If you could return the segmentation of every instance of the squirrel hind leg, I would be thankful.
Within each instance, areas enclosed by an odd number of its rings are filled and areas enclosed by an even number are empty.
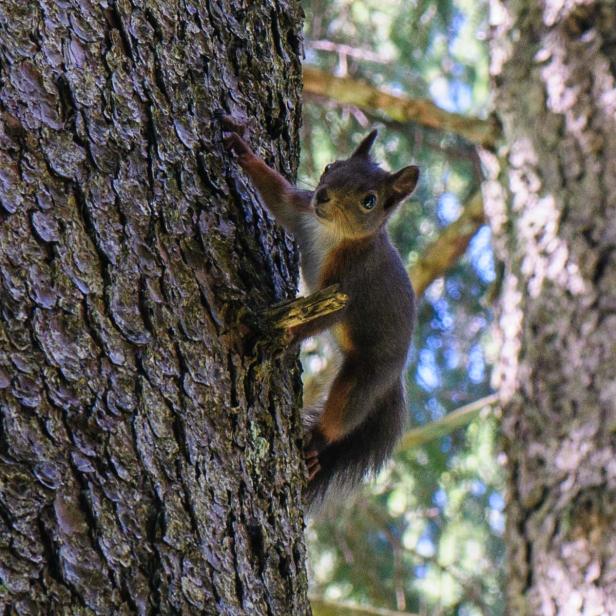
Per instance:
[[[307,407],[302,408],[301,413],[301,418],[305,436],[308,436],[313,428],[318,425],[321,416],[323,411],[323,401],[320,400]]]
[[[317,509],[334,487],[336,494],[346,494],[360,483],[367,474],[376,474],[392,454],[395,445],[404,428],[406,413],[402,383],[397,383],[377,404],[372,412],[360,426],[340,440],[329,444],[319,454],[319,471],[313,476],[306,489],[306,500],[310,510]]]

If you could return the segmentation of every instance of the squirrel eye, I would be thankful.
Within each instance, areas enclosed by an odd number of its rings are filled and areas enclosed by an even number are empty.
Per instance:
[[[324,171],[323,173],[327,173],[331,168],[333,165],[333,163],[330,163],[325,166]]]
[[[370,210],[374,208],[376,204],[377,200],[377,199],[376,195],[372,194],[368,194],[362,201],[362,205],[366,210]]]

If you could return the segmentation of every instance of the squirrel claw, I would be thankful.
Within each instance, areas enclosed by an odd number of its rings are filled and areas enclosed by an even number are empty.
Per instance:
[[[221,112],[217,114],[217,118],[220,119],[223,129],[223,130],[237,134],[240,136],[244,135],[246,128],[245,122],[242,120],[231,115],[225,114]]]
[[[223,130],[223,142],[227,150],[237,155],[240,163],[248,161],[254,154],[248,144],[243,138],[246,128],[245,122],[239,118],[226,114],[221,110],[217,110],[214,115],[221,123]]]
[[[311,481],[321,469],[318,456],[320,456],[316,450],[304,450],[304,457],[308,474],[308,480]]]
[[[318,463],[313,469],[309,471],[308,476],[308,481],[312,481],[321,469],[321,467]]]
[[[237,155],[240,160],[248,158],[253,155],[252,151],[246,142],[236,132],[232,132],[226,136],[225,136],[223,140],[226,148]]]

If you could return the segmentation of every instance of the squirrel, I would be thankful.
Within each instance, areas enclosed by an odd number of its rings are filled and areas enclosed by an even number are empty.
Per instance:
[[[227,149],[237,155],[237,160],[260,194],[267,208],[281,225],[295,237],[299,247],[302,272],[309,290],[313,292],[336,283],[349,298],[345,309],[303,326],[292,334],[297,342],[330,328],[343,360],[321,408],[303,409],[306,430],[304,454],[308,472],[306,495],[309,505],[319,503],[333,486],[337,490],[358,484],[366,474],[377,472],[389,457],[404,427],[406,415],[404,375],[415,319],[415,295],[399,254],[390,241],[385,225],[399,204],[412,193],[418,183],[419,169],[415,166],[407,166],[395,173],[387,172],[371,159],[370,151],[378,132],[373,129],[347,160],[338,160],[326,166],[314,191],[298,189],[256,155],[243,138],[245,127],[231,116],[223,116],[224,143]]]

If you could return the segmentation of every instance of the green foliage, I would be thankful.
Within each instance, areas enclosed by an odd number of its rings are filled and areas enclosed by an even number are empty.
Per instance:
[[[433,614],[499,614],[504,612],[502,592],[503,550],[502,480],[498,458],[498,420],[481,416],[468,427],[397,456],[395,465],[383,472],[377,484],[365,489],[346,502],[338,503],[309,524],[313,592],[329,598],[348,599],[376,606]],[[366,79],[378,86],[413,96],[429,98],[448,110],[475,115],[485,114],[488,84],[487,57],[482,34],[487,29],[485,1],[465,0],[312,0],[304,2],[306,13],[307,62],[339,74]],[[473,148],[461,139],[417,126],[400,125],[332,101],[306,99],[300,183],[313,187],[326,163],[346,156],[375,123],[381,132],[372,154],[393,170],[413,162],[423,170],[419,189],[391,222],[390,233],[409,266],[449,222],[456,218],[465,200],[479,184],[479,167]],[[489,361],[486,355],[491,315],[485,299],[494,274],[487,228],[474,239],[468,254],[443,280],[435,281],[420,303],[416,334],[408,372],[410,425],[421,426],[489,393]],[[327,41],[352,47],[351,54],[312,49],[312,41]]]

